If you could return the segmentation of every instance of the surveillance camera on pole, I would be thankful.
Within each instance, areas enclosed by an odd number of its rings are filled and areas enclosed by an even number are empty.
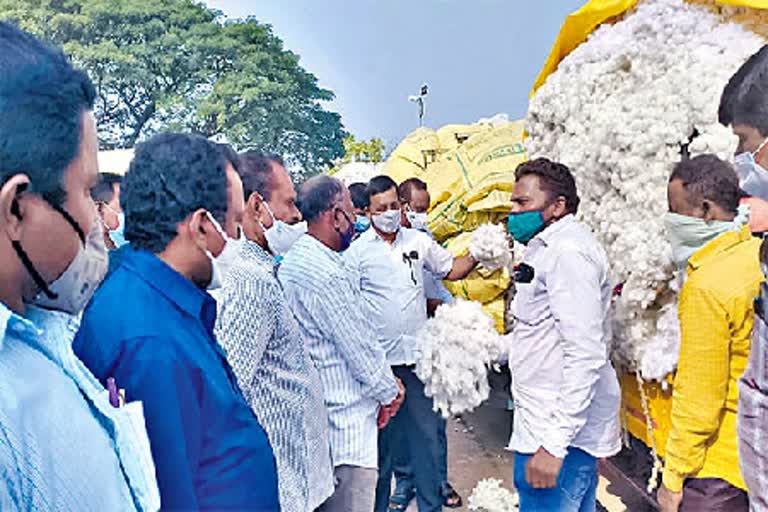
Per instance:
[[[419,127],[422,127],[426,108],[426,97],[428,94],[428,84],[423,84],[420,89],[419,95],[412,95],[408,97],[408,100],[417,104],[419,108]]]

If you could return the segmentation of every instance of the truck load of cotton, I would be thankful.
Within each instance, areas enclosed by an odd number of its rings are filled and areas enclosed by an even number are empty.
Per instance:
[[[487,378],[487,366],[498,359],[505,347],[505,340],[495,329],[493,319],[483,311],[480,303],[458,299],[454,303],[439,306],[433,319],[429,319],[418,335],[419,343],[419,354],[417,358],[416,373],[424,383],[427,396],[433,397],[435,411],[440,410],[445,417],[470,411],[480,405],[488,397],[490,390]]]
[[[650,376],[674,369],[676,362],[650,355],[654,351],[678,346],[678,340],[661,340],[659,336],[679,336],[667,325],[671,309],[665,305],[676,301],[675,293],[669,293],[673,267],[662,220],[667,209],[666,186],[674,164],[681,159],[681,148],[687,147],[690,154],[713,153],[730,159],[736,145],[735,137],[716,120],[721,90],[738,67],[766,41],[740,24],[729,21],[729,15],[742,22],[746,10],[718,9],[710,2],[688,3],[682,0],[642,0],[617,22],[600,26],[585,42],[568,55],[531,100],[527,122],[529,158],[544,156],[568,165],[573,170],[582,201],[578,215],[592,228],[608,252],[615,282],[625,283],[615,311],[616,359]]]
[[[469,253],[485,268],[492,271],[508,266],[510,264],[512,256],[508,237],[503,226],[492,224],[483,224],[472,233],[469,246]]]
[[[468,508],[470,511],[483,512],[515,512],[519,506],[519,497],[516,492],[511,491],[503,487],[502,481],[497,479],[488,478],[479,481],[468,499]]]

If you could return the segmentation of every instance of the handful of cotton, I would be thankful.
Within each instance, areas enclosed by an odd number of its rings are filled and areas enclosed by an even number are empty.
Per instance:
[[[510,491],[503,487],[502,481],[497,479],[488,478],[479,481],[468,499],[468,507],[470,511],[483,512],[515,512],[519,506],[519,496],[514,492]]]
[[[473,410],[487,398],[490,390],[487,378],[487,366],[499,358],[504,350],[505,342],[495,329],[493,319],[483,311],[480,303],[458,299],[455,303],[442,305],[437,310],[434,318],[429,319],[418,335],[420,350],[416,365],[416,373],[425,385],[425,394],[434,398],[434,410],[441,411],[444,417]]]
[[[484,267],[490,271],[494,271],[509,265],[512,257],[509,241],[507,234],[502,226],[493,224],[483,224],[476,229],[472,234],[469,246],[469,254]]]

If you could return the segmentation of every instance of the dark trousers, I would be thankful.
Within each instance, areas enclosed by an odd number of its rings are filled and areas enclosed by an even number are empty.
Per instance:
[[[387,510],[390,495],[394,461],[409,461],[419,512],[441,511],[443,500],[441,494],[441,464],[437,455],[439,444],[439,432],[442,424],[444,429],[445,422],[441,416],[433,410],[433,400],[425,395],[423,383],[419,380],[411,367],[397,366],[392,368],[394,373],[403,383],[406,390],[405,400],[398,413],[379,434],[379,478],[376,493],[376,511]]]
[[[401,456],[395,457],[393,465],[395,480],[395,493],[405,496],[409,495],[414,489],[413,478],[413,474],[410,463],[410,458],[409,454],[400,454]],[[435,457],[437,458],[439,464],[441,483],[444,487],[448,482],[447,472],[448,468],[447,457],[447,440],[446,429],[447,427],[445,419],[442,418],[439,426]]]
[[[683,497],[679,512],[749,512],[749,500],[746,492],[721,479],[713,478],[692,478],[685,481],[683,492]]]

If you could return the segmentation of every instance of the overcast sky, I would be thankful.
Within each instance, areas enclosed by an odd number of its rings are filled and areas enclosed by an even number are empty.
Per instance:
[[[417,107],[407,101],[407,96],[417,93],[422,82],[430,85],[425,125],[435,128],[450,123],[467,123],[502,112],[508,113],[512,119],[525,116],[530,88],[546,57],[564,18],[586,0],[208,0],[207,4],[233,18],[252,16],[273,26],[275,34],[283,40],[286,48],[300,55],[302,66],[317,76],[321,85],[334,91],[337,99],[328,107],[341,113],[345,127],[358,138],[383,137],[390,147],[418,125]]]

